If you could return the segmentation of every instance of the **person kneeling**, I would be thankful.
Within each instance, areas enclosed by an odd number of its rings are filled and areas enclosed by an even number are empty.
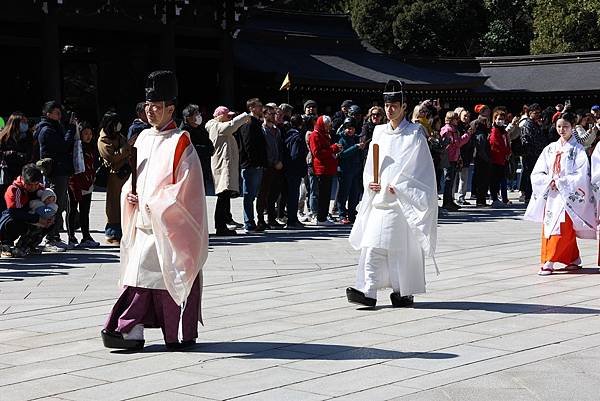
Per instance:
[[[4,195],[7,206],[0,217],[0,240],[2,244],[2,257],[22,257],[32,253],[37,253],[37,247],[54,222],[54,218],[42,213],[31,213],[29,202],[36,199],[38,190],[43,192],[41,169],[32,164],[27,164],[22,168],[22,173],[7,189]],[[16,247],[12,248],[16,239],[18,240]]]

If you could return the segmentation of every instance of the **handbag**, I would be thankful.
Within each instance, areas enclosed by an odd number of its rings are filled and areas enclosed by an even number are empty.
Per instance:
[[[0,185],[10,185],[12,182],[9,171],[8,166],[5,160],[3,158],[0,162]]]
[[[74,174],[77,174],[85,172],[85,165],[83,149],[81,140],[77,139],[74,143],[73,154],[73,160]]]

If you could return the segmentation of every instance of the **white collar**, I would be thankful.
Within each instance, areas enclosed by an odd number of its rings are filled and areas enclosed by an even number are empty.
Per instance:
[[[386,130],[388,134],[397,134],[401,132],[403,130],[409,125],[409,122],[405,119],[403,119],[400,123],[396,129],[393,129],[390,122],[387,123],[387,127],[388,129]]]

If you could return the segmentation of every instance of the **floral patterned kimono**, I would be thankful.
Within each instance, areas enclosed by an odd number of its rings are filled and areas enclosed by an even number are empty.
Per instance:
[[[564,264],[569,268],[580,268],[581,262],[577,245],[576,238],[596,238],[596,216],[595,199],[590,182],[590,165],[585,151],[573,135],[569,140],[563,142],[562,138],[546,146],[540,155],[531,174],[531,180],[533,193],[524,217],[527,220],[543,223],[541,263],[556,262]]]

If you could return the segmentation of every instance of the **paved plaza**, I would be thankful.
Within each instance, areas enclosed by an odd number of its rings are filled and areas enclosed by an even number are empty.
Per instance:
[[[345,288],[353,284],[358,254],[347,243],[348,227],[313,227],[300,231],[277,231],[263,235],[211,238],[209,259],[204,268],[204,327],[200,328],[198,344],[188,352],[166,352],[160,330],[146,330],[146,347],[142,352],[132,353],[104,349],[99,334],[103,323],[118,294],[118,248],[108,246],[59,254],[47,254],[22,260],[0,259],[0,400],[129,400],[164,401],[221,400],[257,401],[380,400],[600,400],[600,276],[596,269],[597,245],[594,241],[580,241],[584,269],[579,272],[537,277],[540,226],[521,220],[524,208],[472,209],[439,218],[437,261],[442,275],[436,277],[431,259],[427,264],[428,293],[417,297],[414,309],[391,309],[388,291],[380,292],[377,308],[365,309],[346,303]],[[102,239],[104,194],[98,192],[92,205],[92,229],[97,240]],[[240,221],[241,201],[236,198],[232,208]],[[215,197],[209,197],[209,214],[211,222]]]

